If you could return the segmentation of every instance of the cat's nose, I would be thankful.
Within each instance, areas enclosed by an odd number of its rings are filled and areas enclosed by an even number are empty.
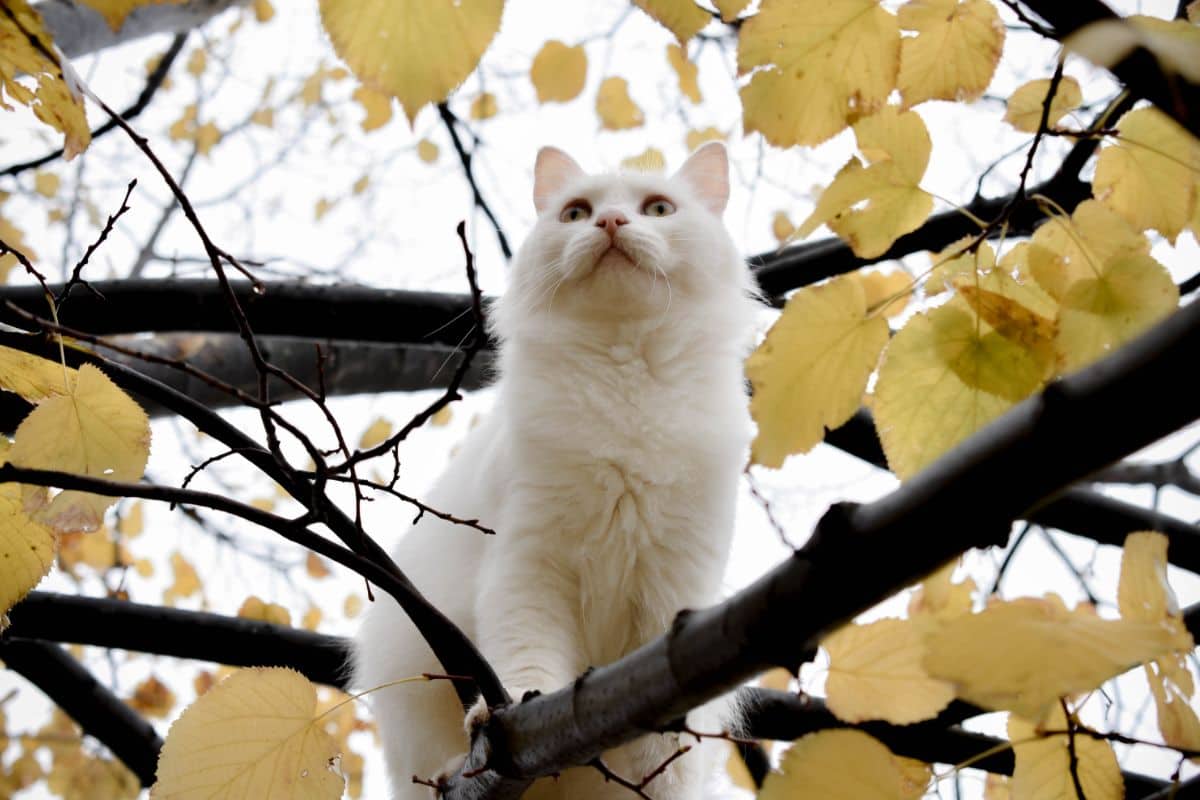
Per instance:
[[[615,237],[618,227],[629,223],[629,219],[620,211],[611,209],[602,212],[597,216],[595,225],[605,230],[611,238]]]

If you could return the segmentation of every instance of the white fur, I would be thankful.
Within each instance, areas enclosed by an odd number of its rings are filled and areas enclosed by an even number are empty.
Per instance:
[[[527,690],[554,691],[591,666],[610,662],[664,632],[678,611],[716,601],[732,532],[736,486],[750,429],[742,368],[754,312],[750,275],[719,219],[727,191],[725,150],[708,145],[672,177],[632,174],[586,176],[561,151],[542,151],[537,176],[539,220],[515,259],[510,289],[493,309],[492,327],[501,340],[496,410],[469,437],[428,498],[433,506],[495,526],[495,538],[427,516],[402,539],[393,556],[424,593],[477,643],[516,700]],[[371,694],[397,799],[429,798],[431,790],[411,784],[412,775],[429,778],[468,745],[461,710],[448,683],[402,685]],[[418,673],[440,671],[431,653],[398,606],[385,595],[374,603],[357,638],[355,685],[364,689]],[[526,797],[596,800],[631,797],[627,789],[604,784],[593,770],[571,770],[556,781],[541,781]],[[699,800],[707,759],[689,752],[646,788],[656,800]],[[677,748],[675,738],[655,734],[605,756],[612,769],[636,782]],[[593,222],[606,209],[626,214],[615,240],[629,257],[608,250],[610,236]],[[560,222],[565,203],[586,199],[594,212],[586,221]],[[677,210],[664,218],[642,214],[648,196],[669,198]]]

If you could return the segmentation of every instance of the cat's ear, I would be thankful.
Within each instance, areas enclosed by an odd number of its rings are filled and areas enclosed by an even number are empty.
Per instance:
[[[729,194],[728,159],[725,146],[720,142],[710,142],[697,149],[678,170],[674,177],[683,179],[694,189],[702,203],[716,216],[721,216],[725,209]]]
[[[567,182],[584,174],[578,164],[566,153],[554,147],[544,147],[538,152],[535,164],[534,201],[536,210],[541,213],[551,197],[558,193]]]

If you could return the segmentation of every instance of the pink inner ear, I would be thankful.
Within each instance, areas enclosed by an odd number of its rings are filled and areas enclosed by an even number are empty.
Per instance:
[[[551,198],[559,192],[567,182],[584,174],[578,164],[563,151],[553,147],[543,147],[538,153],[535,164],[534,201],[536,210],[541,213]]]
[[[710,211],[718,216],[722,215],[727,204],[729,193],[728,170],[728,159],[725,146],[719,142],[710,142],[697,149],[679,169],[675,176],[684,180],[695,189],[699,198]]]

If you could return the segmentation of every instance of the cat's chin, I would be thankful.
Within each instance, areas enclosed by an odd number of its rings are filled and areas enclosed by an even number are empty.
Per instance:
[[[636,264],[625,252],[616,246],[612,246],[603,253],[598,259],[594,268],[595,270],[612,269],[628,270],[637,268]]]

